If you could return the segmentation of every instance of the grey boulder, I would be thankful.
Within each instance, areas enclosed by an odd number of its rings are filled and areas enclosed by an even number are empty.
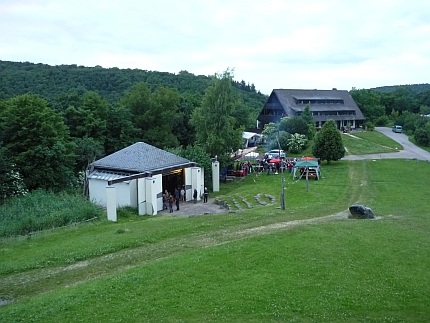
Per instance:
[[[350,214],[351,212],[350,218],[359,219],[370,219],[375,217],[373,212],[371,208],[365,206],[360,204],[354,204],[349,207]]]

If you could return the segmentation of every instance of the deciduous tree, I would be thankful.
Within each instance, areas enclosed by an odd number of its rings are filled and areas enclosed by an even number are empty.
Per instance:
[[[178,109],[180,101],[180,97],[177,90],[160,86],[152,93],[146,83],[141,82],[132,87],[131,91],[127,92],[121,101],[121,104],[128,108],[132,113],[135,126],[140,130],[140,138],[145,142],[160,148],[177,146],[179,143],[177,139],[173,134],[173,127],[175,123],[180,116]]]
[[[201,106],[195,109],[192,116],[191,123],[195,129],[197,143],[203,146],[212,157],[216,155],[223,161],[229,161],[229,154],[240,148],[242,143],[242,136],[243,128],[238,126],[233,116],[238,100],[232,89],[232,73],[228,70],[221,74],[216,74],[213,78],[211,85],[207,89]]]
[[[0,116],[0,139],[3,143],[9,160],[16,165],[17,170],[22,176],[26,185],[29,190],[40,188],[54,190],[66,187],[72,179],[75,160],[74,150],[75,146],[70,139],[68,130],[61,116],[47,105],[46,101],[35,95],[26,94],[4,101],[4,108]]]

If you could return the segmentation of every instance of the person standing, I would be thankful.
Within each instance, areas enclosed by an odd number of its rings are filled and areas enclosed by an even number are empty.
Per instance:
[[[207,187],[205,187],[204,190],[204,203],[207,203],[208,199],[209,192],[208,191]]]
[[[163,193],[162,200],[163,198],[163,210],[167,210],[167,200],[168,196],[167,198],[166,193]]]
[[[175,191],[175,197],[176,207],[176,211],[179,211],[180,196],[180,192],[179,188],[176,188]]]
[[[194,189],[193,195],[194,203],[195,205],[197,202],[197,198],[198,192],[197,194],[197,189]]]
[[[173,211],[173,196],[171,195],[170,194],[168,198],[169,204],[169,213],[172,213]]]
[[[182,187],[181,192],[181,196],[183,201],[186,202],[186,196],[185,187]]]

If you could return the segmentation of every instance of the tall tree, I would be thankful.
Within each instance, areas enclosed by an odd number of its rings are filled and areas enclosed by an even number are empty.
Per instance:
[[[293,117],[285,117],[281,119],[279,125],[279,129],[287,132],[291,134],[297,133],[300,134],[305,135],[307,138],[309,135],[309,126],[305,119],[300,116],[295,116]]]
[[[117,106],[115,105],[110,108],[108,116],[108,120],[107,135],[104,149],[106,154],[110,154],[115,152],[128,146],[134,143],[138,140],[139,136],[139,130],[134,125],[132,119],[133,118],[131,113],[126,107],[122,106]]]
[[[322,160],[326,160],[328,164],[331,161],[336,161],[340,159],[345,156],[345,151],[340,132],[337,130],[336,124],[334,120],[326,121],[320,131],[316,133],[312,150],[313,155],[317,158],[319,158]]]
[[[179,143],[177,139],[173,134],[173,127],[175,123],[180,116],[178,109],[180,98],[178,91],[176,89],[172,89],[160,86],[152,93],[146,83],[140,82],[135,85],[130,91],[126,93],[120,103],[129,109],[132,113],[135,126],[140,130],[140,138],[147,143],[156,146],[160,148],[177,146]]]
[[[106,139],[107,126],[107,122],[109,107],[107,100],[100,97],[100,95],[94,92],[86,92],[82,97],[79,103],[79,106],[69,106],[65,111],[65,120],[70,130],[71,137],[77,138],[90,137],[97,141],[103,146]]]
[[[73,169],[75,161],[74,149],[75,145],[71,142],[68,130],[61,116],[47,105],[47,102],[36,95],[26,94],[5,101],[3,110],[0,117],[0,139],[3,143],[10,161],[15,164],[19,173],[23,176],[25,184],[29,190],[40,188],[55,190],[66,187],[73,178]]]
[[[350,93],[356,103],[368,121],[375,122],[379,118],[386,114],[386,108],[384,105],[382,98],[383,95],[381,93],[371,89],[362,89],[358,90],[353,88]]]
[[[237,127],[235,118],[232,116],[238,100],[232,88],[232,73],[228,70],[221,74],[217,74],[213,77],[211,85],[207,89],[201,107],[195,108],[191,120],[191,124],[195,127],[197,143],[203,146],[211,156],[218,156],[223,163],[229,161],[229,154],[241,147],[243,127]]]
[[[194,129],[190,123],[191,116],[193,112],[196,107],[200,106],[203,97],[204,96],[196,93],[185,93],[181,95],[181,100],[179,106],[179,117],[176,121],[173,127],[173,133],[178,139],[181,146],[185,147],[189,145],[193,145],[195,140],[195,136]]]

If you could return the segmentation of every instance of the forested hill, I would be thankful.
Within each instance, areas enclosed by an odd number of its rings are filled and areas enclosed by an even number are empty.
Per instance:
[[[53,107],[62,95],[75,92],[81,95],[88,91],[94,91],[112,103],[118,100],[138,82],[146,82],[152,90],[160,86],[178,89],[180,93],[193,93],[203,95],[211,80],[211,76],[195,75],[186,71],[181,71],[177,74],[172,73],[134,69],[104,68],[99,66],[93,67],[88,67],[73,65],[64,65],[52,66],[44,64],[36,64],[28,62],[20,62],[0,61],[0,100],[6,99],[28,93],[37,94],[48,101]],[[238,82],[234,81],[233,84],[246,104],[254,111],[260,111],[266,100],[266,96],[255,90],[254,84],[250,85],[244,81]]]
[[[401,85],[385,86],[373,88],[371,89],[373,90],[381,92],[392,92],[396,90],[396,89],[400,87],[404,87],[408,88],[412,90],[416,93],[419,93],[423,91],[428,90],[430,89],[430,84],[428,83],[425,83],[421,84],[413,84]]]

